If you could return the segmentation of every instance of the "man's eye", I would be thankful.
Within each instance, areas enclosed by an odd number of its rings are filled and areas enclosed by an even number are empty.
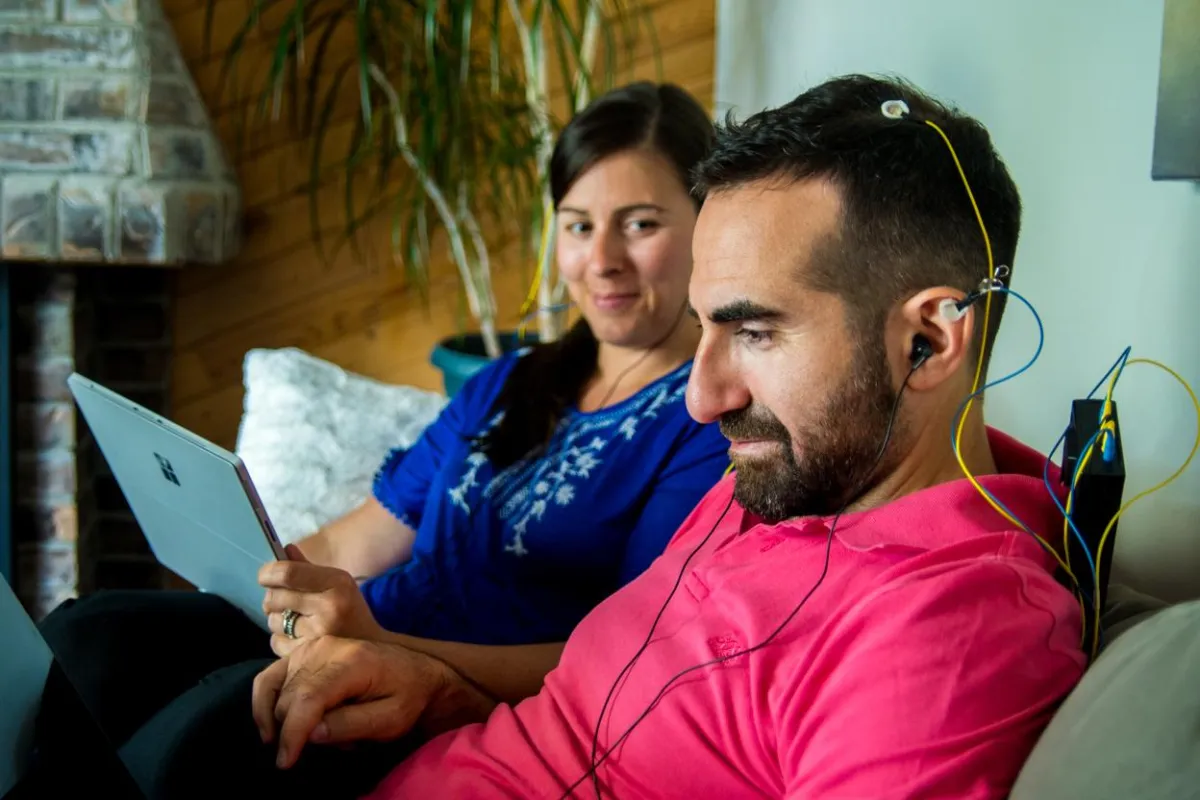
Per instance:
[[[759,345],[769,343],[771,334],[767,331],[743,328],[738,331],[737,335],[746,343],[754,345]]]

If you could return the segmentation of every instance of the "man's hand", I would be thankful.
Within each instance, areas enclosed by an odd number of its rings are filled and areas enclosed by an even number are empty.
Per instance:
[[[343,570],[309,563],[296,545],[288,545],[287,551],[291,560],[268,562],[259,570],[258,582],[268,589],[262,605],[268,617],[268,627],[272,631],[271,646],[276,655],[286,656],[302,642],[324,636],[335,636],[376,641],[384,637],[384,632],[373,617],[354,578]],[[285,635],[284,612],[289,609],[297,614],[293,629],[294,638]]]
[[[440,661],[395,645],[325,637],[300,643],[290,655],[274,663],[255,678],[253,690],[253,716],[264,742],[269,743],[278,736],[277,764],[282,768],[293,766],[306,743],[337,744],[366,740],[391,741],[411,731],[428,709],[443,699],[458,677]]]

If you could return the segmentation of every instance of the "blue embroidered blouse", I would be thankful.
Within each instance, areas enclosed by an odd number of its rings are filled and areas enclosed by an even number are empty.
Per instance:
[[[473,376],[411,448],[390,453],[374,480],[374,497],[416,532],[411,560],[363,583],[361,589],[378,622],[388,630],[429,638],[485,644],[520,644],[565,640],[576,624],[605,597],[640,574],[661,552],[680,524],[728,467],[728,443],[715,425],[698,425],[686,411],[684,397],[691,366],[689,362],[620,403],[589,414],[571,410],[559,424],[542,458],[519,462],[497,473],[472,440],[500,418],[491,409],[519,353],[498,359]]]

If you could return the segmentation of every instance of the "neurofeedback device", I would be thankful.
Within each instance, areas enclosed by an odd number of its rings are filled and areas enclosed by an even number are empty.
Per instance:
[[[1122,503],[1125,479],[1124,452],[1115,402],[1086,398],[1073,400],[1071,417],[1065,440],[1061,469],[1061,483],[1071,491],[1073,503],[1071,518],[1083,541],[1076,537],[1068,537],[1067,563],[1085,565],[1094,553],[1098,563],[1094,564],[1099,577],[1093,602],[1100,610],[1105,607],[1117,526],[1116,521],[1109,530],[1109,520],[1115,520]]]

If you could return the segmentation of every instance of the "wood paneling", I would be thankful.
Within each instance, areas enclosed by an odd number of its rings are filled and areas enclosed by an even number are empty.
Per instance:
[[[374,258],[360,260],[346,247],[326,263],[312,245],[308,207],[309,151],[283,118],[279,123],[259,122],[246,135],[246,146],[237,156],[247,223],[243,253],[223,266],[184,269],[177,283],[171,415],[181,424],[226,447],[233,447],[242,410],[242,364],[249,349],[296,346],[348,369],[384,381],[441,390],[440,375],[428,362],[435,342],[461,330],[465,319],[456,274],[446,262],[434,266],[428,304],[405,281],[402,268],[390,264],[386,218],[372,237]],[[680,84],[711,109],[713,97],[715,0],[659,0],[652,9],[661,53],[662,79]],[[204,0],[164,0],[184,54],[214,115],[217,130],[233,156],[235,127],[230,95],[217,97],[220,52],[206,54],[203,45]],[[494,254],[496,291],[504,327],[512,326],[530,274],[529,262],[514,245]],[[336,163],[352,128],[353,104],[349,102],[332,132],[319,199],[331,234],[336,235],[343,190]],[[247,0],[219,0],[213,42],[226,42],[249,4]],[[631,77],[658,79],[657,64],[645,42],[639,48]],[[262,59],[263,47],[251,44],[244,58],[248,70]]]

